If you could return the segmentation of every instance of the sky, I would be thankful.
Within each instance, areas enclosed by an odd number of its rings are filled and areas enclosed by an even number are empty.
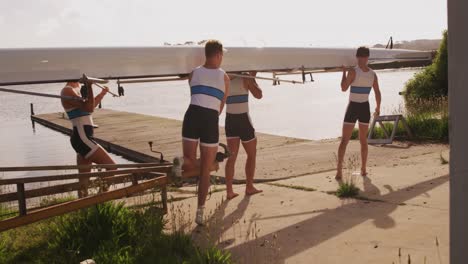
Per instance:
[[[95,46],[158,46],[164,43],[179,43],[213,38],[221,40],[226,46],[284,46],[349,47],[385,43],[392,35],[395,41],[420,39],[434,39],[441,38],[441,32],[447,28],[447,0],[356,0],[352,1],[342,0],[290,0],[286,1],[260,0],[215,1],[211,0],[172,0],[166,1],[152,0],[0,0],[0,48],[29,47],[72,47]]]

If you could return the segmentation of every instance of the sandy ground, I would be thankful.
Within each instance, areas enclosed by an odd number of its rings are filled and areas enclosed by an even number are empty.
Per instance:
[[[237,263],[408,263],[408,258],[414,263],[448,263],[449,181],[447,164],[442,164],[441,156],[448,160],[448,145],[414,145],[408,148],[401,144],[387,147],[371,147],[369,178],[351,174],[360,167],[355,161],[358,156],[352,154],[345,174],[348,180],[353,180],[361,191],[357,199],[340,199],[331,193],[337,190],[338,184],[334,179],[334,171],[311,173],[297,173],[294,169],[295,162],[305,162],[298,151],[291,150],[287,164],[270,162],[267,166],[259,157],[259,168],[270,167],[272,171],[284,171],[283,175],[292,175],[297,177],[256,185],[265,191],[261,194],[250,197],[243,196],[244,185],[236,185],[236,190],[243,195],[226,202],[224,191],[213,193],[206,205],[207,227],[196,227],[193,223],[196,201],[195,197],[172,203],[168,219],[178,219],[170,221],[172,225],[191,233],[200,244],[213,243],[230,251]],[[316,160],[309,160],[311,164],[317,160],[326,160],[329,155],[327,151],[337,148],[337,141],[324,142],[303,142],[316,154]],[[282,169],[289,165],[293,173]],[[357,142],[352,143],[355,150]]]
[[[168,196],[176,199],[170,205],[170,211],[167,217],[170,231],[174,228],[190,233],[200,245],[213,244],[230,251],[236,263],[408,263],[408,257],[414,263],[448,263],[449,201],[449,166],[442,161],[448,158],[449,145],[433,144],[412,144],[397,142],[388,146],[369,146],[369,176],[364,178],[352,173],[360,168],[359,141],[352,141],[348,147],[345,179],[354,181],[361,191],[356,199],[340,199],[332,193],[338,189],[338,183],[334,180],[336,161],[335,155],[340,140],[311,141],[264,134],[258,134],[258,154],[256,179],[263,183],[256,183],[265,192],[251,197],[243,196],[245,185],[236,185],[236,191],[242,195],[230,201],[226,201],[223,186],[212,186],[213,192],[206,204],[207,226],[197,228],[193,222],[197,200],[194,187],[183,187],[184,193],[172,189]],[[163,151],[169,158],[180,154],[180,121],[101,109],[94,118],[101,127],[96,132],[96,136],[106,141],[123,146],[151,155],[147,145],[148,140],[154,140],[158,150]],[[244,179],[245,152],[241,150],[237,162],[235,178],[241,183]],[[69,126],[69,122],[54,114],[48,114],[41,117],[62,126]],[[155,198],[140,196],[127,199],[128,204],[143,204]],[[222,164],[220,170],[213,175],[224,177],[224,169]],[[118,117],[122,123],[114,121]]]

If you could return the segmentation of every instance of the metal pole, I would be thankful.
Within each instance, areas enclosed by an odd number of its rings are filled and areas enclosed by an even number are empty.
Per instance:
[[[20,94],[24,94],[28,95],[45,97],[54,98],[65,99],[70,100],[85,101],[81,98],[70,96],[64,96],[49,94],[34,92],[25,91],[12,89],[2,88],[0,88],[1,93],[2,92],[6,92]]]
[[[284,82],[296,84],[304,84],[304,82],[291,80],[284,80],[276,78],[270,78],[266,77],[254,76],[242,74],[236,74],[228,73],[229,76],[234,77],[245,78],[252,79],[269,80],[275,81],[278,82]]]
[[[468,83],[468,77],[467,73],[468,65],[468,35],[466,29],[468,22],[468,17],[466,14],[468,10],[468,1],[452,0],[448,0],[448,53],[449,85],[450,141],[450,253],[450,263],[455,264],[467,263],[468,257],[468,207],[467,203],[468,199],[468,164],[467,160],[468,140],[468,128],[466,104],[466,98],[468,98],[468,90],[466,86]]]
[[[138,83],[157,82],[174,81],[178,81],[187,80],[187,78],[180,78],[176,77],[178,78],[160,78],[142,79],[126,80],[122,80],[118,81],[119,86],[121,84]]]
[[[30,110],[31,116],[34,116],[35,115],[34,110],[34,108],[33,103],[30,103]]]
[[[104,90],[106,88],[98,83],[92,83],[94,84],[100,88]],[[118,97],[120,96],[114,93],[109,90],[108,89],[108,93],[112,95],[114,96],[112,97]]]

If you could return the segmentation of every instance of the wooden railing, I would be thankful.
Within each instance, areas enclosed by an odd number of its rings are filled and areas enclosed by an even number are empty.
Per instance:
[[[0,194],[0,203],[7,202],[18,201],[18,208],[19,216],[0,221],[0,232],[13,228],[28,224],[51,217],[60,215],[97,204],[112,200],[130,196],[152,188],[161,187],[161,199],[164,212],[167,212],[167,192],[166,185],[170,182],[169,175],[172,166],[171,164],[141,163],[139,164],[92,165],[82,166],[71,165],[61,166],[8,167],[0,168],[0,172],[39,171],[82,169],[114,169],[114,170],[56,175],[50,175],[27,177],[0,179],[0,186],[5,185],[16,185],[16,191],[8,193]],[[103,182],[107,185],[125,183],[131,183],[131,186],[101,192],[95,195],[38,209],[27,209],[27,199],[31,198],[57,194],[80,190],[82,187],[79,182],[68,183],[45,187],[29,190],[25,190],[25,184],[77,179],[82,178],[95,178],[89,182],[91,187]]]

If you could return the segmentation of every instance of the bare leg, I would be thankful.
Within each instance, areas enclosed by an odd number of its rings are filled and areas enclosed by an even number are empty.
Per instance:
[[[255,188],[253,184],[254,182],[254,178],[256,166],[256,162],[257,140],[256,138],[246,143],[243,142],[243,146],[247,154],[247,159],[245,168],[246,178],[246,189],[245,193],[248,195],[253,195],[262,192],[262,191]]]
[[[182,141],[183,147],[183,152],[184,160],[182,168],[183,171],[199,170],[197,171],[200,172],[199,167],[199,163],[196,158],[197,154],[198,141],[194,141],[184,140]]]
[[[182,169],[182,177],[184,178],[195,177],[200,176],[201,170],[201,163],[200,159],[197,159],[197,153],[198,141],[183,140],[183,157],[184,159]],[[216,171],[219,169],[219,165],[217,161],[214,161],[210,167],[210,171]]]
[[[231,156],[228,159],[226,163],[225,169],[226,183],[227,195],[227,199],[232,199],[238,196],[238,194],[233,191],[233,180],[235,172],[235,165],[239,150],[240,144],[240,138],[228,138],[227,141],[227,145],[231,152]]]
[[[201,174],[199,179],[198,196],[198,208],[203,208],[204,207],[210,184],[210,168],[214,161],[216,156],[217,150],[217,146],[215,147],[201,146]]]
[[[89,159],[91,161],[94,163],[99,164],[115,164],[115,162],[106,150],[105,150],[101,147],[98,148]],[[107,191],[108,189],[107,183],[103,185],[105,186],[101,186],[103,191]],[[106,169],[109,170],[117,170],[114,168],[112,169]]]
[[[342,179],[342,175],[343,163],[346,150],[347,146],[352,135],[352,132],[354,128],[354,124],[350,124],[344,123],[346,124],[343,124],[342,132],[342,136],[338,151],[338,156],[337,173],[335,178],[338,180]]]
[[[361,175],[363,176],[367,176],[367,172],[366,167],[367,167],[368,149],[367,135],[368,133],[368,124],[359,124],[359,137],[361,148],[361,161],[362,159],[361,168]]]
[[[81,198],[88,196],[88,190],[89,182],[89,178],[79,178],[80,188],[80,189],[78,192],[78,197]],[[86,159],[80,155],[78,153],[77,158],[77,165],[91,165],[92,163],[90,160]],[[79,169],[79,173],[84,173],[89,172],[92,170],[90,169]]]
[[[201,172],[200,165],[200,159],[197,159],[195,165],[195,167],[185,170],[182,173],[182,177],[185,178],[196,177],[200,176],[200,170]],[[211,165],[210,170],[211,171],[218,171],[219,169],[219,163],[216,161]]]

